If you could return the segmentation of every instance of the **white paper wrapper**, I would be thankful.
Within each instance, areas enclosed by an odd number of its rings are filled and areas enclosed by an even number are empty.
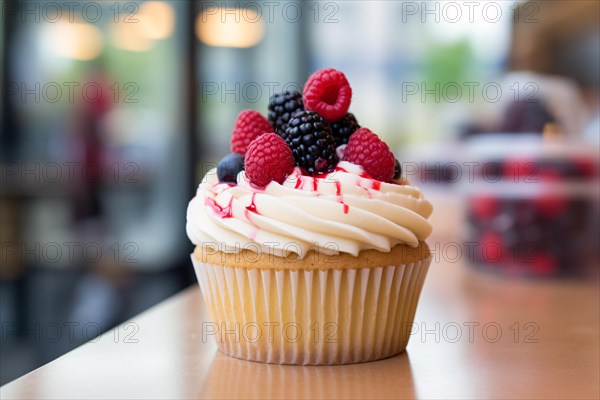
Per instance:
[[[202,338],[214,337],[221,351],[233,357],[269,363],[311,365],[327,365],[366,362],[393,356],[403,351],[407,344],[418,300],[431,258],[408,264],[374,268],[357,268],[321,270],[295,270],[251,269],[216,266],[200,262],[191,255],[201,290],[212,320],[202,323]]]

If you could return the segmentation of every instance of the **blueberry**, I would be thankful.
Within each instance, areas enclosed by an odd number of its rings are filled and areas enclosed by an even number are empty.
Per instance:
[[[236,153],[230,153],[223,158],[217,165],[217,175],[219,182],[226,183],[237,183],[237,177],[238,173],[244,169],[244,156],[240,154]]]
[[[399,179],[401,175],[401,167],[399,162],[396,158],[395,160],[395,165],[393,179]]]

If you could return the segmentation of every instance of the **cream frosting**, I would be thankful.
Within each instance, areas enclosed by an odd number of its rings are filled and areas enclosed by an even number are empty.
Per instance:
[[[394,246],[401,243],[415,247],[431,233],[432,228],[427,219],[432,211],[432,204],[425,199],[417,187],[406,184],[385,183],[372,179],[357,165],[341,161],[334,172],[316,177],[303,175],[298,167],[282,184],[273,181],[263,188],[256,187],[250,183],[243,170],[237,175],[237,185],[218,182],[215,168],[209,171],[199,186],[196,195],[188,205],[186,231],[192,243],[226,252],[237,253],[244,249],[284,256],[295,253],[302,258],[311,250],[327,254],[347,253],[357,256],[360,251],[372,248],[386,253]]]

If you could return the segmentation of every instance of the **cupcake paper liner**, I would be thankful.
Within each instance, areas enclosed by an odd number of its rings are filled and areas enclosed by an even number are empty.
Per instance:
[[[237,358],[277,364],[322,365],[346,364],[377,360],[401,353],[407,345],[419,297],[430,262],[430,257],[414,263],[372,268],[357,268],[317,270],[297,270],[253,269],[217,266],[200,262],[192,255],[194,267],[211,320],[203,322],[201,340],[216,340],[219,350],[226,354]]]

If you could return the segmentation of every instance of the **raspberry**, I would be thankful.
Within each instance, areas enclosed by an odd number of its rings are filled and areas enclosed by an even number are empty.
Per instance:
[[[312,111],[299,111],[289,120],[285,135],[285,139],[291,150],[298,166],[304,169],[310,174],[326,173],[334,169],[338,161],[336,151],[335,140],[329,126],[320,115]]]
[[[362,166],[365,171],[373,178],[385,182],[391,182],[393,178],[395,170],[395,158],[386,143],[381,140],[378,136],[366,128],[361,128],[352,134],[344,151],[344,160]]]
[[[274,94],[270,99],[268,107],[268,119],[272,127],[276,133],[283,137],[289,120],[296,111],[304,110],[304,107],[301,94],[296,91],[286,91],[282,93]]]
[[[259,112],[252,110],[244,110],[237,117],[233,130],[231,140],[231,152],[238,153],[244,155],[246,152],[249,145],[254,139],[263,134],[268,132],[272,132],[273,130],[267,119],[262,116]]]
[[[311,75],[304,86],[303,95],[304,108],[307,110],[315,111],[329,122],[333,122],[342,118],[347,112],[350,105],[352,94],[352,90],[345,76],[342,72],[331,68],[320,70]]]
[[[275,133],[267,133],[258,137],[251,142],[245,155],[245,172],[251,183],[257,186],[266,186],[270,181],[275,181],[281,184],[292,171],[295,167],[294,158],[291,150],[283,139]]]
[[[469,204],[470,213],[479,220],[488,221],[498,213],[500,208],[500,204],[498,198],[492,196],[484,195],[478,195],[472,197]]]
[[[336,146],[347,144],[349,139],[350,135],[360,128],[360,126],[357,121],[355,117],[352,113],[347,113],[343,118],[337,121],[330,123],[331,129],[334,136],[336,140]]]

